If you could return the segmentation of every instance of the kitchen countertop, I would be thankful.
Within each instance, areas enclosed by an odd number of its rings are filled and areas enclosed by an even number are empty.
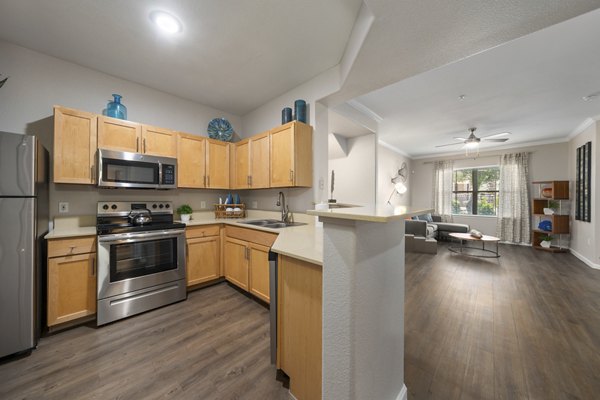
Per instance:
[[[414,216],[425,214],[434,211],[430,209],[413,207],[384,205],[385,206],[356,207],[340,208],[335,208],[323,210],[311,210],[307,211],[308,214],[320,217],[327,218],[372,222],[377,222],[384,223],[399,219],[405,219]]]
[[[277,212],[254,210],[248,210],[248,217],[244,219],[216,219],[213,212],[195,212],[192,216],[192,220],[186,222],[186,226],[197,226],[215,224],[223,224],[270,232],[279,234],[271,249],[271,250],[279,254],[285,255],[319,265],[323,263],[323,228],[315,226],[313,217],[298,213],[294,213],[295,221],[308,223],[305,225],[274,229],[239,223],[243,221],[268,218],[279,219],[281,215]],[[45,236],[47,240],[83,236],[96,235],[95,216],[55,218],[55,229]]]

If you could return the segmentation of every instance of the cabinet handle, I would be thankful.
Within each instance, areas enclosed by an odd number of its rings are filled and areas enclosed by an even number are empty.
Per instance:
[[[290,169],[290,181],[293,182],[294,173],[292,169]]]
[[[93,164],[90,168],[91,172],[90,170],[91,178],[91,182],[95,182],[95,167]]]
[[[136,152],[139,152],[139,138],[140,137],[136,138]]]
[[[144,137],[143,142],[143,153],[146,153],[146,140]]]
[[[251,177],[249,176],[247,176],[247,185],[250,186],[251,186]]]
[[[210,187],[210,176],[207,176],[207,187]]]
[[[247,246],[245,249],[245,256],[246,260],[249,260],[249,249]]]
[[[76,247],[77,246],[69,246],[70,249],[69,254],[73,254],[74,250]]]
[[[204,175],[203,178],[203,187],[206,187],[206,175]]]
[[[96,274],[96,261],[95,257],[93,258],[92,259],[92,276],[95,276]]]

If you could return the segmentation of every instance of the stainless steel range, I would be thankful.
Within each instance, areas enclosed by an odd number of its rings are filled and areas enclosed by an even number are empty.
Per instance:
[[[101,325],[165,305],[186,299],[185,224],[173,223],[173,210],[171,202],[99,202],[97,212],[98,253],[97,290],[97,324]]]

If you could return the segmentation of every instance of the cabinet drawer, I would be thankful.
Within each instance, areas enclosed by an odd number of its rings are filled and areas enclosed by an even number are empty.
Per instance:
[[[59,239],[48,240],[48,258],[72,255],[76,254],[96,253],[96,236],[87,236],[85,237],[78,237]]]
[[[246,228],[237,227],[233,226],[226,226],[226,236],[242,240],[249,242],[271,247],[273,243],[277,237],[277,234]]]
[[[200,226],[186,227],[186,238],[190,239],[191,238],[198,238],[210,236],[218,236],[220,233],[220,225],[206,225],[204,226]]]

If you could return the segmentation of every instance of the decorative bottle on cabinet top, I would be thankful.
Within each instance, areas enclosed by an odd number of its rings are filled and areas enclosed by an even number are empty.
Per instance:
[[[117,94],[112,94],[115,100],[108,102],[106,110],[106,115],[110,117],[126,120],[127,118],[127,109],[121,102],[122,95]]]

